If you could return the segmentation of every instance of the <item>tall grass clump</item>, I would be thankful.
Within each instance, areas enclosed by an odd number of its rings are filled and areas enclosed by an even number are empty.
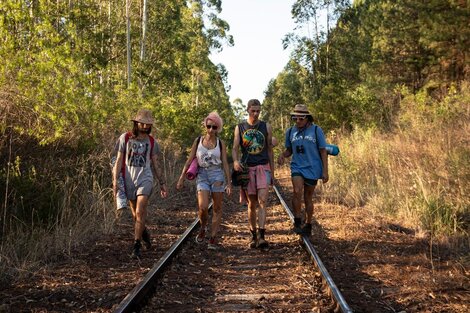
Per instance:
[[[9,197],[2,197],[2,227],[0,245],[0,285],[7,285],[15,280],[31,273],[40,266],[54,260],[60,256],[71,256],[75,248],[112,231],[115,219],[110,183],[109,157],[103,152],[94,151],[77,156],[78,151],[61,151],[57,155],[48,147],[49,155],[42,158],[32,155],[30,159],[17,158],[8,164],[10,168],[1,172],[2,190]]]
[[[470,216],[469,206],[470,182],[470,101],[468,85],[464,85],[458,93],[451,88],[446,96],[439,100],[428,97],[425,92],[415,95],[405,94],[401,103],[401,110],[393,132],[386,133],[374,128],[365,129],[358,127],[350,134],[337,135],[337,142],[342,150],[337,158],[330,158],[330,181],[323,189],[330,200],[341,202],[351,207],[360,206],[368,207],[373,211],[383,213],[400,220],[404,225],[436,235],[458,235],[468,239]]]

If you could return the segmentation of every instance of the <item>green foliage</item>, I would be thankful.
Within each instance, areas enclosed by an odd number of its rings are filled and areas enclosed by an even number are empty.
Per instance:
[[[2,226],[13,217],[25,222],[55,223],[51,217],[59,216],[63,207],[80,205],[82,195],[70,196],[67,200],[62,192],[63,183],[80,177],[74,166],[86,154],[95,155],[112,147],[117,136],[131,127],[130,120],[141,107],[151,109],[157,122],[153,133],[161,144],[173,147],[187,147],[198,133],[203,119],[210,111],[217,110],[225,120],[225,137],[231,138],[235,120],[226,92],[227,73],[224,67],[213,65],[209,58],[211,51],[233,43],[228,24],[218,17],[222,3],[216,0],[204,1],[158,0],[148,2],[145,41],[143,35],[141,2],[129,1],[131,69],[129,86],[126,59],[127,42],[126,25],[126,8],[124,2],[114,0],[103,2],[92,0],[52,3],[48,0],[27,2],[16,0],[0,1],[0,57],[7,62],[0,62],[0,181],[1,197],[7,194],[8,199],[1,199],[1,215]],[[97,166],[108,160],[86,164],[89,173],[97,171],[109,178],[109,169]],[[10,165],[9,145],[13,146],[11,157],[18,160],[18,164]],[[44,160],[37,156],[40,151],[45,155]],[[173,151],[174,155],[180,155],[180,151]],[[55,153],[61,150],[65,155]]]
[[[273,107],[278,105],[269,118],[273,121],[279,121],[292,105],[292,99],[298,99],[314,108],[318,123],[327,129],[342,128],[351,130],[357,127],[377,127],[387,130],[394,129],[399,114],[403,89],[416,94],[424,100],[441,99],[453,89],[458,90],[466,79],[465,58],[470,48],[468,21],[470,9],[465,2],[445,0],[421,1],[404,1],[378,0],[356,1],[349,7],[345,1],[299,1],[294,2],[292,13],[298,27],[309,27],[309,37],[289,34],[284,38],[284,47],[293,47],[291,59],[282,73],[269,83],[265,101]],[[330,20],[337,18],[336,28],[322,30],[318,22],[321,12],[329,6],[336,9]],[[298,84],[291,84],[292,80],[286,80],[285,76],[293,76]]]

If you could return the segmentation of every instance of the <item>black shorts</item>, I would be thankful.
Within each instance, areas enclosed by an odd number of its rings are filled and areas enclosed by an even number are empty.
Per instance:
[[[303,178],[304,182],[304,185],[309,186],[316,186],[318,181],[319,180],[314,179],[310,179],[306,178],[300,173],[295,172],[291,174],[291,177],[299,176]]]

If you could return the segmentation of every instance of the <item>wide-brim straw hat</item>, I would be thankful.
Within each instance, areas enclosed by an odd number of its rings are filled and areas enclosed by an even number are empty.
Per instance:
[[[142,109],[138,111],[138,112],[134,119],[130,120],[132,121],[141,123],[145,124],[149,124],[153,125],[154,124],[154,120],[152,114],[152,113],[150,110]]]
[[[289,114],[292,116],[309,116],[313,118],[306,105],[302,104],[296,104],[294,108],[294,111]]]

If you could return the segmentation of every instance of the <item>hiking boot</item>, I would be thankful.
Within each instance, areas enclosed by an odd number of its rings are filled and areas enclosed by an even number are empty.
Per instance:
[[[299,218],[294,218],[294,221],[293,232],[297,234],[302,234],[301,221],[301,219]]]
[[[200,244],[204,242],[205,236],[205,228],[201,228],[201,229],[198,235],[196,236],[195,241],[198,244]]]
[[[312,224],[310,224],[306,223],[302,229],[302,233],[305,235],[310,236],[312,232]]]
[[[294,224],[293,229],[292,229],[295,234],[299,234],[299,235],[303,233],[303,228],[302,230],[301,225]]]
[[[133,248],[132,254],[132,258],[140,259],[141,257],[141,251],[142,245],[140,241],[141,240],[135,240],[135,242]]]
[[[249,247],[253,249],[257,247],[257,239],[253,237],[252,237],[249,244]]]
[[[144,230],[142,234],[142,239],[144,243],[145,247],[147,250],[151,249],[152,244],[151,243],[151,239],[150,234],[147,228],[144,228]]]
[[[257,248],[264,249],[269,247],[269,244],[264,238],[260,238],[258,241]]]
[[[207,246],[207,249],[212,250],[217,250],[218,248],[217,242],[215,238],[213,237],[211,237]]]

